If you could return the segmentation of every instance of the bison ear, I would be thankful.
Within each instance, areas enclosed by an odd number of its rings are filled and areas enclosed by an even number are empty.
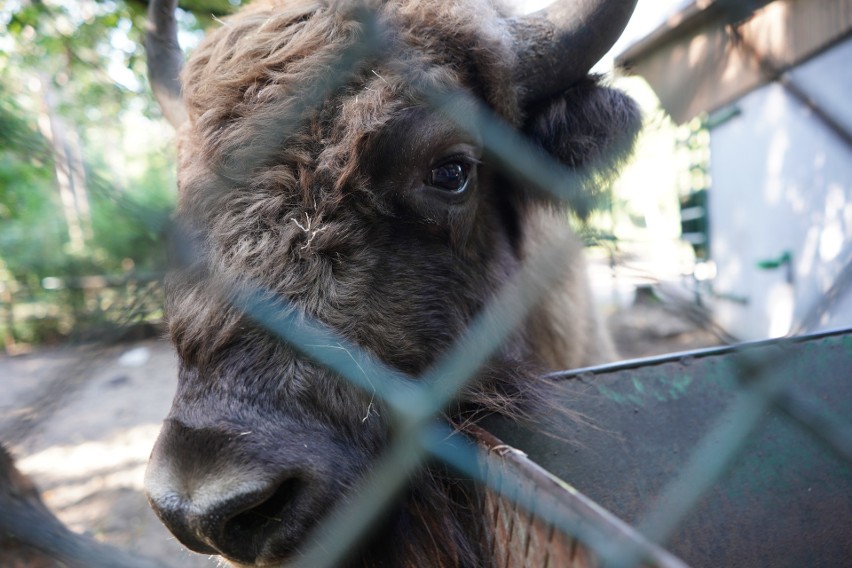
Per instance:
[[[584,186],[567,203],[582,219],[594,208],[601,191],[606,191],[608,183],[631,152],[642,123],[641,114],[635,102],[621,91],[599,86],[595,77],[588,77],[560,95],[536,103],[527,108],[523,130],[530,140],[564,165],[579,172]]]

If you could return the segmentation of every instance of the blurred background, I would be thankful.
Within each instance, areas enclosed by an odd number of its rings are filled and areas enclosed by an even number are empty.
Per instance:
[[[147,2],[133,0],[7,0],[0,5],[0,437],[19,458],[19,466],[44,489],[46,502],[76,531],[162,557],[164,566],[208,565],[208,560],[181,550],[150,513],[140,492],[144,464],[175,387],[175,357],[162,337],[162,278],[167,266],[166,244],[175,191],[173,132],[160,115],[146,82],[143,43]],[[625,358],[844,327],[852,325],[852,107],[848,103],[852,87],[852,10],[846,0],[640,0],[635,16],[621,40],[595,70],[640,101],[646,124],[634,157],[595,212],[577,228],[588,244],[594,293]],[[180,0],[181,44],[188,51],[240,3],[236,0]],[[531,11],[549,2],[517,2],[520,11]]]

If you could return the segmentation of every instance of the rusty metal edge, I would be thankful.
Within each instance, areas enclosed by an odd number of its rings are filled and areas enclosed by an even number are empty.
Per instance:
[[[556,372],[548,374],[547,378],[562,380],[567,380],[596,375],[640,368],[645,368],[669,363],[713,357],[723,356],[751,350],[755,348],[768,347],[788,343],[799,343],[831,337],[847,335],[852,332],[852,328],[841,328],[827,331],[792,337],[779,338],[740,343],[733,345],[698,349],[651,357],[626,360],[617,362]]]

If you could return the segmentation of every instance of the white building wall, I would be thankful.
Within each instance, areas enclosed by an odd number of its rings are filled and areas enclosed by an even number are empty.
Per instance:
[[[713,304],[718,322],[732,333],[744,339],[758,339],[783,335],[791,331],[835,280],[843,267],[852,261],[852,149],[780,85],[774,83],[751,93],[736,103],[742,114],[711,130],[711,168],[712,182],[709,198],[711,255],[718,268],[713,290],[719,295],[741,297],[748,302],[744,305],[730,300],[716,299]],[[847,41],[796,69],[791,76],[808,94],[852,132],[852,40]],[[852,326],[852,289],[848,289],[818,326],[804,331]],[[756,267],[758,262],[779,257],[788,250],[792,255],[792,282],[788,282],[785,269],[763,270]]]

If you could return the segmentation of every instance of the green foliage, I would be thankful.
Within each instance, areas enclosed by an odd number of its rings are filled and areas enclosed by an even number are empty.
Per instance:
[[[56,229],[58,220],[54,189],[53,160],[49,145],[20,105],[13,100],[6,86],[0,83],[0,218],[2,225],[0,232],[0,259],[17,280],[33,281],[44,265],[58,262],[61,255],[56,254],[61,244],[61,236]],[[38,237],[33,237],[37,227]]]
[[[157,272],[165,269],[164,241],[172,208],[176,183],[170,171],[172,164],[161,154],[151,153],[146,159],[149,166],[141,177],[134,179],[129,187],[122,190],[117,189],[116,182],[109,179],[109,172],[105,169],[89,169],[89,183],[92,207],[92,226],[95,237],[91,246],[91,256],[97,269],[102,273],[120,272],[130,259],[137,271]]]
[[[11,0],[0,3],[0,339],[38,341],[64,334],[117,302],[116,292],[81,291],[74,283],[92,275],[106,276],[111,282],[133,273],[159,273],[166,268],[164,237],[175,194],[174,166],[169,135],[147,85],[143,41],[147,3],[142,0]],[[230,0],[181,0],[180,6],[191,11],[179,19],[189,32],[204,26],[235,9]],[[64,201],[59,188],[60,172],[69,156],[82,164],[82,175],[73,186],[78,202],[69,207],[67,190]],[[75,246],[71,224],[82,226],[83,246]],[[131,286],[124,288],[124,302],[133,304],[138,290]],[[58,290],[42,287],[45,278],[65,285]]]
[[[187,11],[193,15],[201,26],[203,28],[209,27],[216,18],[227,15],[234,12],[242,3],[238,0],[179,0],[178,4],[180,8]]]
[[[34,127],[23,116],[22,110],[0,84],[0,149],[4,149],[0,156],[0,220],[16,219],[22,212],[38,209],[43,196],[34,194],[27,188],[49,185],[51,178],[52,158],[47,143]]]

